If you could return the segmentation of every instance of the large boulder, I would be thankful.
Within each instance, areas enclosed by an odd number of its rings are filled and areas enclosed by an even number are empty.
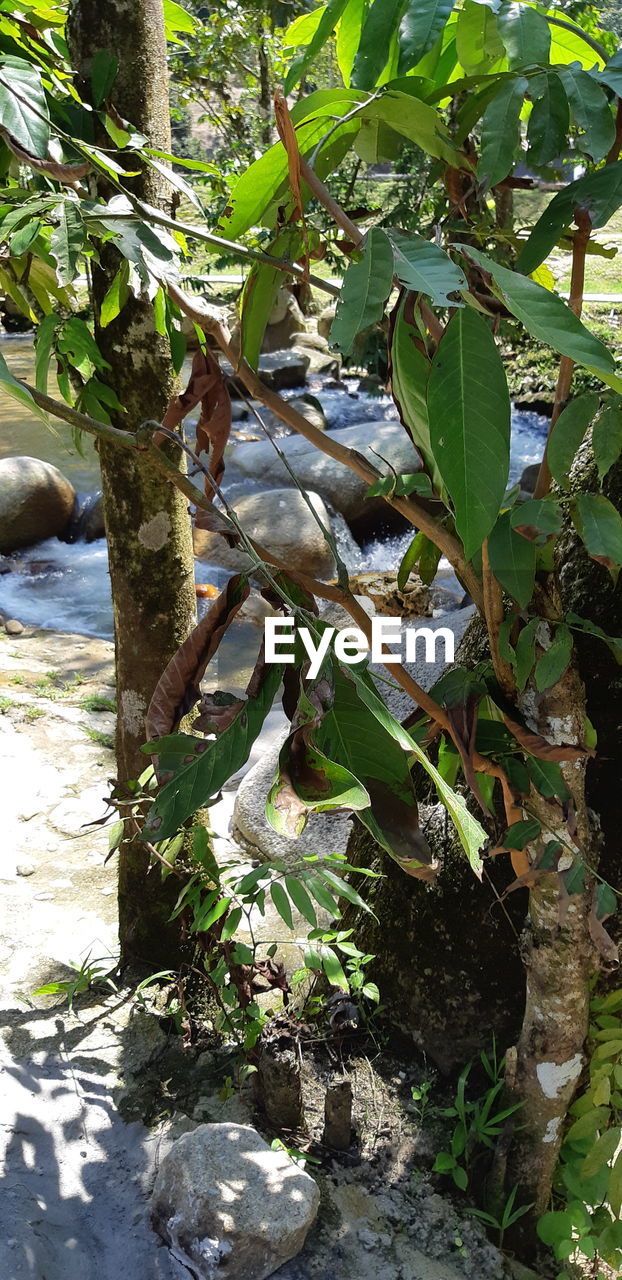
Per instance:
[[[310,352],[287,350],[280,350],[260,355],[258,372],[262,382],[271,389],[277,391],[293,389],[304,386],[310,363]],[[231,386],[233,394],[245,391],[244,385],[238,382],[228,361],[222,359],[221,363],[222,371],[232,379]]]
[[[262,352],[269,353],[286,349],[292,346],[294,339],[305,326],[305,319],[297,300],[290,290],[282,286],[278,291],[276,300],[267,324],[262,344]]]
[[[76,495],[73,486],[57,468],[38,459],[21,456],[0,459],[0,554],[5,554],[61,534],[71,518]]]
[[[233,420],[237,426],[243,424],[242,429],[251,431],[254,435],[263,438],[262,427],[253,413],[253,408],[257,410],[263,425],[271,437],[279,437],[291,434],[291,429],[282,418],[258,401],[233,401]],[[304,393],[300,396],[288,399],[287,403],[296,409],[312,425],[323,431],[327,429],[328,422],[321,404],[317,398],[309,393]]]
[[[152,1195],[153,1226],[168,1243],[174,1256],[200,1280],[264,1280],[299,1253],[318,1212],[320,1194],[315,1181],[282,1150],[273,1150],[251,1126],[228,1123],[202,1125],[179,1138],[161,1163]]]
[[[315,578],[330,579],[336,572],[335,561],[319,527],[304,498],[298,489],[267,489],[246,495],[236,501],[234,509],[246,534],[289,564],[294,564],[299,571]],[[198,559],[236,572],[252,567],[252,562],[247,553],[237,547],[230,547],[223,536],[195,528],[193,532],[194,552]],[[330,530],[331,519],[324,503],[316,493],[311,492],[307,496],[322,523]]]
[[[357,532],[362,531],[381,515],[390,511],[382,498],[365,499],[367,484],[351,469],[319,450],[302,436],[294,435],[283,440],[280,446],[287,460],[303,486],[314,491],[338,510]],[[372,421],[325,433],[327,438],[333,438],[341,444],[367,456],[376,467],[379,453],[398,473],[421,470],[421,460],[401,423],[390,421]],[[229,449],[228,456],[243,475],[270,484],[289,483],[288,472],[270,442],[238,443]]]

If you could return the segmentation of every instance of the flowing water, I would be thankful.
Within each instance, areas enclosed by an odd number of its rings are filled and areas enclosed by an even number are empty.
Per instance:
[[[11,556],[13,571],[0,575],[0,613],[6,617],[16,617],[25,624],[111,639],[113,630],[106,546],[105,541],[65,543],[54,538]],[[98,458],[91,438],[83,437],[78,448],[70,427],[58,422],[54,433],[24,407],[4,394],[0,402],[0,457],[25,455],[42,459],[55,465],[69,478],[79,494],[95,493],[99,486]],[[351,379],[343,389],[313,379],[308,388],[321,402],[331,429],[365,421],[397,416],[390,397],[359,392]],[[510,482],[518,480],[524,467],[541,459],[548,424],[547,419],[535,413],[513,412]],[[378,530],[361,548],[360,563],[351,568],[367,570],[395,568],[412,538],[412,530],[400,533]],[[2,351],[13,374],[33,380],[33,342],[27,335],[2,338]],[[231,497],[262,487],[256,482],[241,479],[231,468],[224,481]],[[198,581],[220,585],[227,575],[220,568],[199,564]],[[56,387],[50,378],[50,394],[56,394]]]

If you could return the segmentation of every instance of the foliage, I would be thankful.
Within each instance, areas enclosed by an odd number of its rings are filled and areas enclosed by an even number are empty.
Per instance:
[[[467,1084],[474,1066],[473,1062],[468,1063],[459,1076],[453,1106],[439,1111],[440,1115],[455,1121],[449,1151],[441,1151],[437,1154],[433,1168],[435,1172],[449,1175],[460,1190],[466,1192],[470,1185],[472,1192],[476,1181],[476,1167],[485,1152],[493,1150],[507,1120],[519,1110],[521,1103],[504,1106],[501,1096],[504,1088],[504,1060],[497,1057],[494,1041],[491,1056],[484,1051],[480,1054],[480,1065],[484,1068],[489,1084],[483,1093],[472,1099],[467,1099]],[[516,1220],[520,1215],[524,1210],[516,1211]]]
[[[610,1268],[617,1274],[622,1263],[622,1153],[620,1146],[622,1139],[622,991],[615,989],[605,995],[592,998],[589,1036],[590,1050],[588,1077],[582,1090],[570,1109],[572,1121],[565,1135],[554,1198],[555,1208],[539,1219],[538,1232],[542,1241],[553,1248],[557,1259],[563,1263],[586,1258],[590,1260],[596,1280],[605,1280]],[[565,1269],[560,1275],[560,1280],[568,1280]]]

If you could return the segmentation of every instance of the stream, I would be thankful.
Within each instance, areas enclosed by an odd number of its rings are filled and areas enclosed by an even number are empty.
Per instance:
[[[55,538],[15,553],[11,558],[16,568],[0,576],[0,613],[32,626],[111,639],[114,633],[105,541],[64,543]],[[98,459],[92,440],[85,436],[77,447],[70,428],[59,422],[53,432],[16,401],[4,396],[0,404],[0,458],[21,454],[46,460],[64,473],[80,495],[92,494],[99,489]],[[365,421],[397,418],[395,409],[388,395],[371,395],[358,389],[358,379],[347,378],[341,388],[323,385],[328,380],[317,377],[309,379],[306,389],[320,400],[330,428],[341,428]],[[517,482],[525,466],[541,460],[549,420],[536,413],[513,411],[510,484]],[[399,533],[378,531],[361,545],[359,564],[349,566],[357,571],[395,569],[412,538],[412,529]],[[14,375],[34,381],[34,361],[31,337],[17,335],[2,337],[2,351]],[[229,466],[224,481],[224,490],[231,499],[261,487]],[[197,580],[219,586],[228,575],[224,569],[197,562]],[[55,383],[50,377],[49,393],[57,394]],[[284,394],[294,397],[301,395],[301,389]]]

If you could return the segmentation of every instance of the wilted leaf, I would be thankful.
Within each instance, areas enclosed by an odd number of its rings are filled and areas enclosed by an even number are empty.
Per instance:
[[[540,759],[561,762],[581,759],[594,753],[582,746],[577,746],[570,744],[550,744],[540,735],[527,728],[503,711],[503,720],[509,730],[521,746],[532,755]]]
[[[170,733],[200,699],[200,683],[210,659],[216,651],[226,630],[249,594],[248,581],[243,575],[236,575],[230,579],[225,589],[207,612],[202,620],[169,662],[154,691],[146,717],[146,731],[148,739],[154,739]]]
[[[170,430],[176,430],[185,416],[201,402],[201,412],[196,431],[196,453],[206,451],[209,455],[209,472],[219,484],[224,472],[224,453],[231,429],[231,402],[225,379],[219,364],[211,351],[199,349],[194,354],[190,378],[185,391],[171,401],[161,424]],[[206,478],[206,490],[211,489]],[[157,443],[157,432],[153,439]]]

